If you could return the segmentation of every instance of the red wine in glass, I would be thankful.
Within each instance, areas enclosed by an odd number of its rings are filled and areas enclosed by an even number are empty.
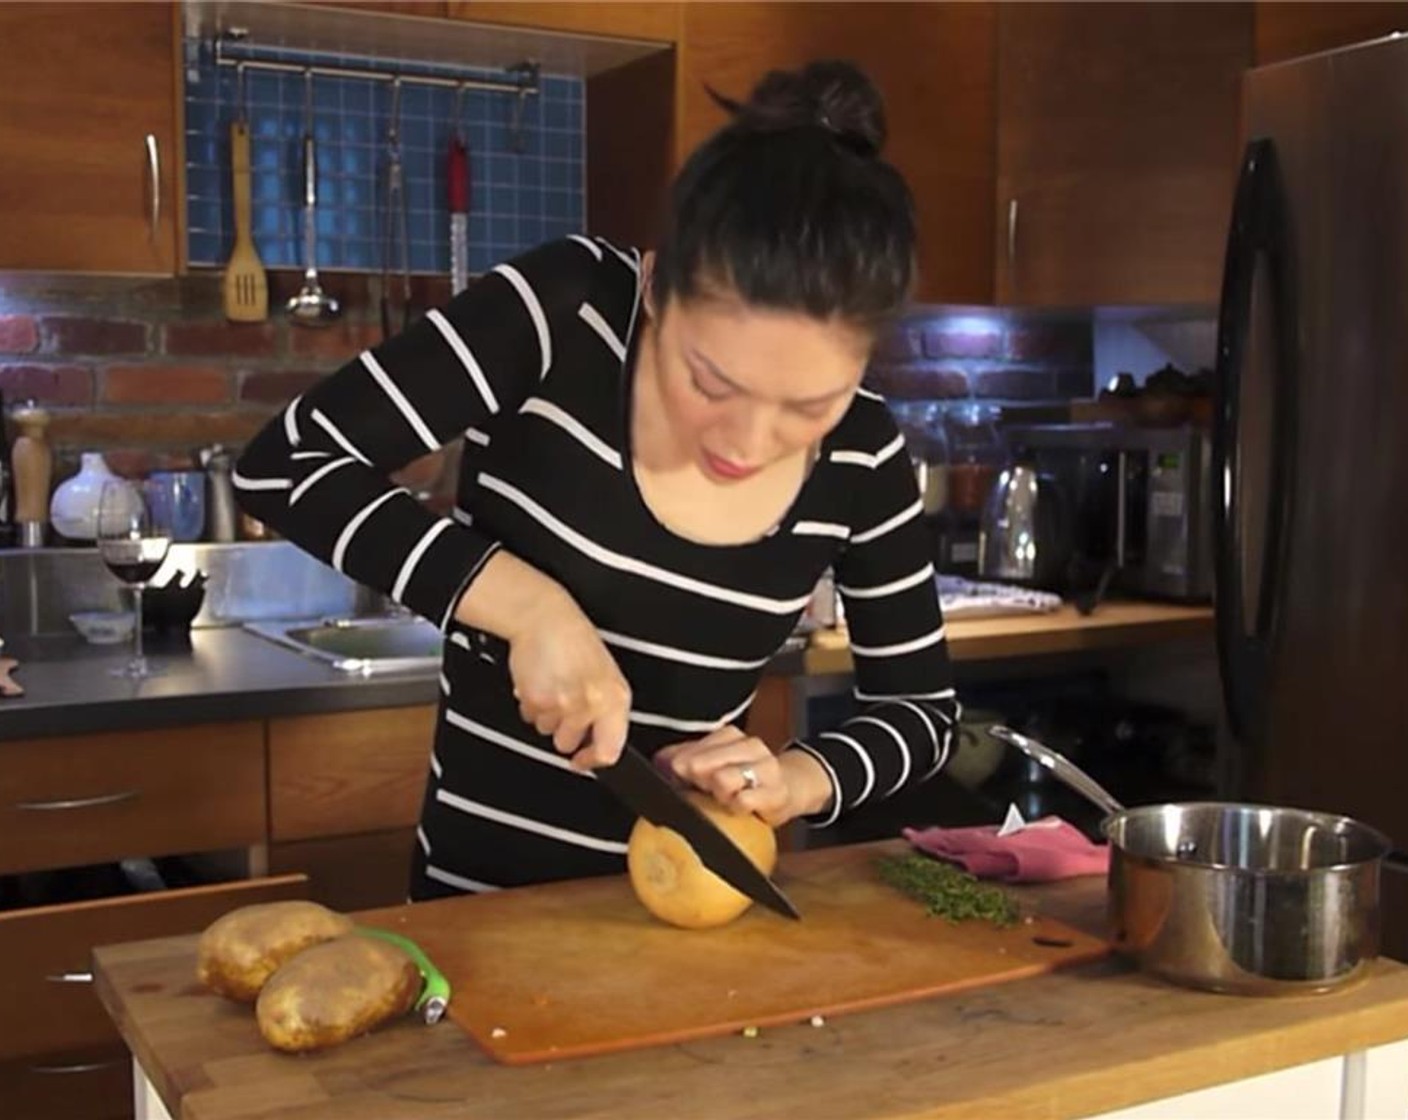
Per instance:
[[[150,501],[149,484],[121,480],[104,484],[100,497],[97,540],[100,557],[112,573],[133,591],[135,618],[134,653],[126,665],[113,670],[113,674],[136,679],[146,678],[156,673],[143,655],[142,594],[146,584],[154,577],[165,561],[173,535],[163,516],[164,503]]]
[[[100,543],[100,555],[109,570],[120,580],[130,586],[147,584],[160,568],[165,559],[170,543],[169,538],[145,538],[134,540],[108,540]]]

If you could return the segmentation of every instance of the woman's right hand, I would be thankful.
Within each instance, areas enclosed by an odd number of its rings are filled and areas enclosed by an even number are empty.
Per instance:
[[[571,597],[564,592],[536,605],[510,634],[509,668],[521,717],[541,734],[551,736],[557,752],[570,756],[572,766],[587,770],[616,763],[627,739],[631,698],[629,685],[589,619]]]
[[[522,720],[551,737],[558,752],[570,756],[573,765],[585,770],[611,765],[618,759],[627,738],[631,700],[630,687],[590,621],[564,586],[502,548],[490,557],[456,604],[455,616],[461,623],[502,637],[510,643],[509,669]]]

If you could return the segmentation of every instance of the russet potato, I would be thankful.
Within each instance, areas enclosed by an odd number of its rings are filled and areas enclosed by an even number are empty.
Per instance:
[[[352,934],[304,950],[279,969],[263,987],[255,1007],[259,1031],[270,1045],[287,1053],[319,1050],[345,1042],[407,1012],[415,1003],[422,989],[422,975],[414,962],[397,946],[373,937]]]
[[[198,947],[197,975],[203,986],[230,999],[250,1003],[255,1001],[265,983],[280,966],[304,949],[349,933],[355,926],[350,919],[316,903],[305,901],[285,901],[241,907],[220,917],[202,932]]]

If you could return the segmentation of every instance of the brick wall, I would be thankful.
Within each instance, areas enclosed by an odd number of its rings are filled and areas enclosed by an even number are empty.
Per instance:
[[[928,308],[904,318],[880,341],[867,380],[875,389],[895,401],[952,401],[972,399],[999,404],[1057,404],[1094,395],[1093,326],[1089,312],[1055,316],[1051,313],[969,308]]]
[[[197,449],[215,443],[239,446],[284,403],[379,339],[375,278],[351,274],[324,276],[324,285],[344,303],[343,317],[321,330],[293,326],[280,309],[301,282],[301,273],[270,273],[270,319],[261,324],[230,324],[222,316],[219,274],[199,273],[177,278],[151,279],[70,275],[0,274],[0,389],[8,406],[30,397],[51,411],[50,440],[55,450],[55,483],[76,471],[79,452],[99,449],[118,472],[137,475],[156,466],[189,466]],[[416,305],[428,306],[448,299],[448,280],[416,277]],[[435,474],[428,464],[415,474]]]
[[[197,448],[213,443],[243,444],[277,408],[380,337],[376,308],[377,279],[357,274],[330,274],[324,283],[344,303],[344,317],[327,329],[295,327],[279,310],[301,281],[301,274],[271,272],[270,320],[253,326],[229,324],[221,314],[219,274],[204,272],[168,279],[0,274],[0,390],[8,404],[31,397],[51,410],[56,482],[73,473],[82,450],[102,450],[115,470],[136,475],[156,465],[186,466]],[[880,341],[867,381],[898,402],[976,399],[1002,404],[1056,403],[1093,394],[1092,330],[1089,314],[1060,316],[1005,310],[927,308],[903,319]],[[448,298],[448,282],[440,278],[416,278],[415,304],[430,307]],[[414,486],[447,479],[444,463],[429,456],[403,478]]]

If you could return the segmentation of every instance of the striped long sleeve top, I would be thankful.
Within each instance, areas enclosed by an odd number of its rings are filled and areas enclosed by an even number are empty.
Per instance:
[[[829,435],[791,507],[770,533],[751,543],[721,546],[688,541],[657,522],[637,488],[629,459],[630,373],[642,297],[639,253],[578,235],[542,247],[497,267],[397,337],[363,353],[282,410],[244,450],[234,476],[242,506],[326,563],[434,621],[446,634],[439,716],[419,834],[418,866],[431,891],[477,890],[622,870],[631,817],[590,774],[575,771],[517,712],[503,642],[453,618],[459,597],[494,551],[504,547],[567,587],[616,659],[631,687],[630,740],[646,753],[744,719],[764,668],[792,631],[820,576],[832,568],[847,610],[860,715],[798,743],[829,774],[836,796],[811,823],[822,827],[847,810],[885,797],[937,771],[947,758],[957,707],[920,501],[901,437],[882,399],[863,389]],[[463,441],[459,491],[452,517],[439,518],[388,478],[396,469],[453,441]]]

